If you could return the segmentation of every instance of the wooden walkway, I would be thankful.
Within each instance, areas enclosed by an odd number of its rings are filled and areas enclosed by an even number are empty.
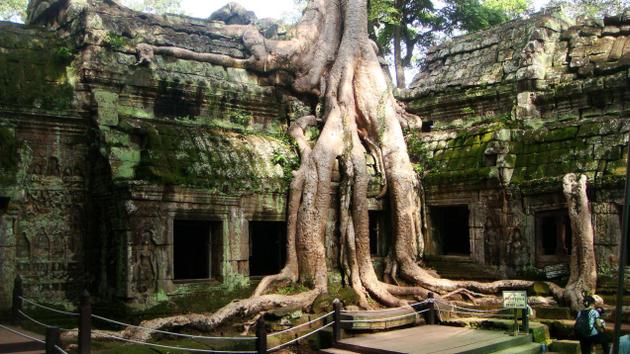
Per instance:
[[[25,354],[37,354],[44,353],[45,349],[44,345],[29,339],[22,337],[0,327],[0,354],[12,353]],[[3,324],[5,326],[9,327],[18,331],[39,339],[44,339],[41,335],[34,334],[23,329]]]
[[[480,330],[460,327],[453,327],[433,325],[426,325],[405,329],[371,334],[345,339],[340,342],[337,347],[351,352],[364,353],[373,353],[396,354],[402,353],[417,354],[443,354],[466,353],[470,354],[477,353],[493,353],[518,347],[528,350],[523,352],[540,353],[540,345],[532,342],[530,335],[512,336],[501,331]],[[335,353],[334,349],[328,353]]]

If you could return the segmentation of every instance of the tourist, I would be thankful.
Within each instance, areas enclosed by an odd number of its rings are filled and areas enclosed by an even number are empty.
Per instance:
[[[576,319],[574,328],[579,340],[582,354],[591,354],[593,344],[601,344],[604,353],[609,353],[610,350],[609,345],[610,341],[608,337],[605,333],[605,325],[598,311],[594,307],[595,301],[593,297],[586,295],[583,301],[585,308],[584,310],[578,312]]]

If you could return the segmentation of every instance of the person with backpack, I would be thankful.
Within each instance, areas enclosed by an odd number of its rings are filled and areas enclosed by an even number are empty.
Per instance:
[[[574,326],[574,330],[579,340],[582,354],[591,354],[593,344],[602,344],[603,353],[609,353],[610,349],[610,341],[605,333],[605,329],[601,320],[599,312],[594,307],[595,301],[592,296],[586,295],[583,301],[585,308],[584,310],[578,312]]]

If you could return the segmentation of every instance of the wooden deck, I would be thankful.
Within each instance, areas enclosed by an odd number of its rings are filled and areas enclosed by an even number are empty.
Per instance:
[[[453,327],[433,325],[426,325],[405,329],[364,335],[343,340],[335,347],[357,353],[412,354],[450,354],[455,353],[478,354],[492,353],[517,347],[530,348],[526,352],[539,352],[541,346],[533,343],[530,335],[512,336],[500,331],[481,330],[459,327]]]
[[[45,349],[44,345],[39,343],[17,335],[0,327],[0,354],[10,353],[29,354],[43,354]],[[20,328],[9,326],[11,328],[27,334],[36,338],[43,339],[43,337]]]

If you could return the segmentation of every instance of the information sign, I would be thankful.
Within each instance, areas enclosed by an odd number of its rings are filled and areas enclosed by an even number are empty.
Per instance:
[[[503,307],[513,309],[527,309],[527,291],[503,291]]]

